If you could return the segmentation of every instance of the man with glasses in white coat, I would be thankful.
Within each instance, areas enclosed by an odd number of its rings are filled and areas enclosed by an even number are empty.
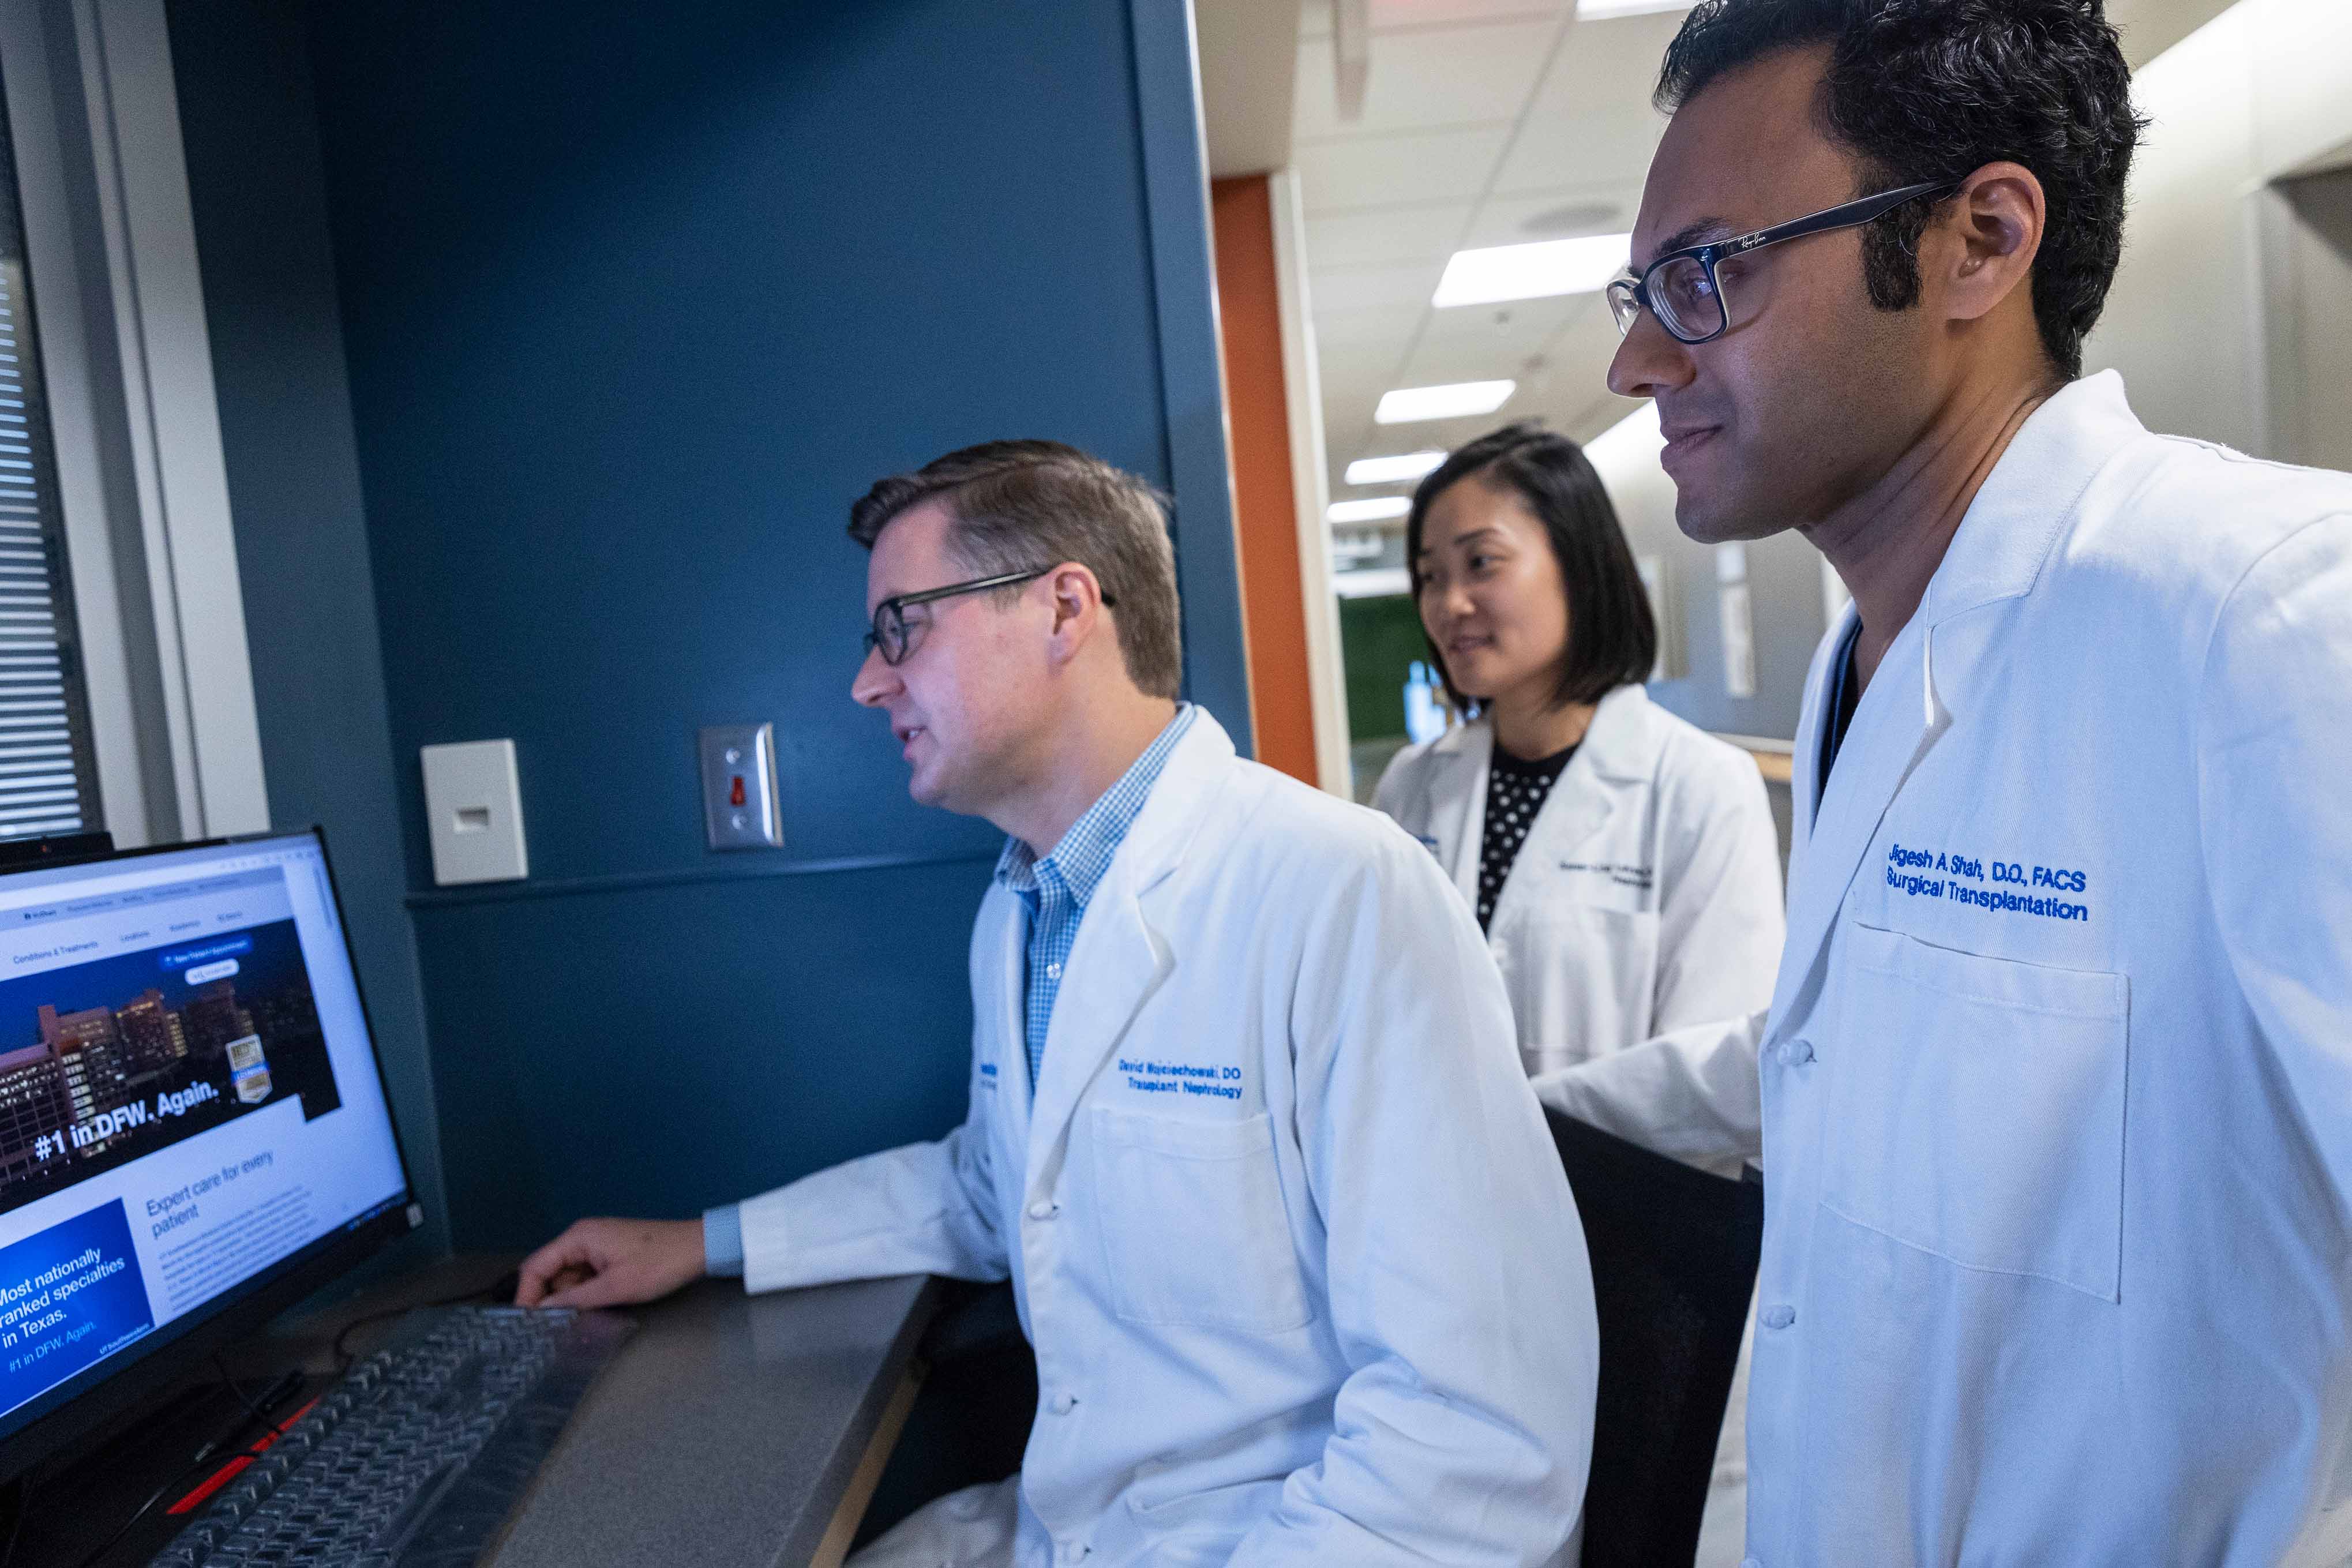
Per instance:
[[[919,801],[987,817],[1009,837],[971,945],[975,1024],[970,1117],[944,1140],[868,1156],[690,1222],[583,1221],[525,1262],[519,1300],[588,1306],[649,1300],[706,1272],[740,1273],[753,1290],[915,1272],[1011,1281],[1038,1364],[1041,1404],[1020,1475],[939,1500],[859,1554],[867,1568],[1098,1563],[1175,1567],[1570,1562],[1591,1448],[1598,1335],[1582,1233],[1556,1152],[1519,1070],[1505,990],[1475,925],[1427,854],[1387,820],[1242,760],[1213,717],[1179,700],[1178,600],[1164,511],[1147,485],[1066,446],[1006,441],[968,449],[880,484],[853,510],[851,533],[868,549],[869,650],[853,693],[888,716]]]
[[[1815,658],[1798,736],[1789,939],[1769,1011],[1738,1026],[1688,1030],[1538,1082],[1549,1102],[1665,1152],[1700,1160],[1760,1150],[1768,1209],[1748,1413],[1748,1562],[1769,1568],[1859,1563],[2336,1564],[2352,1553],[2352,480],[2146,432],[2114,374],[2082,377],[2082,347],[2116,268],[2136,124],[2126,63],[2096,0],[1704,0],[1668,51],[1658,96],[1675,115],[1647,179],[1629,274],[1610,290],[1626,336],[1610,374],[1615,391],[1657,401],[1683,531],[1706,542],[1802,531],[1837,568],[1854,598]]]

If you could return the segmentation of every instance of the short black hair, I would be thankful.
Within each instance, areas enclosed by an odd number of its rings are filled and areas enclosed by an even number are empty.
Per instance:
[[[1667,50],[1655,94],[1659,108],[1672,113],[1725,74],[1782,49],[1828,44],[1831,51],[1819,108],[1826,132],[1864,163],[1857,196],[1911,184],[1959,180],[1990,163],[2010,161],[2027,167],[2042,184],[2047,207],[2044,235],[2032,271],[2032,298],[2040,336],[2051,361],[2068,381],[2081,375],[2083,341],[2100,315],[2120,257],[2129,164],[2145,124],[2130,107],[2128,67],[2101,0],[1699,0]],[[1920,289],[1916,247],[1933,209],[1915,201],[1874,221],[1863,231],[1864,276],[1874,305],[1893,311],[1916,306]]]
[[[1593,702],[1622,685],[1646,681],[1655,665],[1658,637],[1654,616],[1620,521],[1601,478],[1579,445],[1530,421],[1505,426],[1456,449],[1416,488],[1408,519],[1405,553],[1416,602],[1422,586],[1418,563],[1427,513],[1439,496],[1458,482],[1474,478],[1518,498],[1542,524],[1561,574],[1568,605],[1569,644],[1554,694],[1555,706]],[[1469,700],[1455,688],[1433,641],[1429,651],[1457,709],[1467,709]]]

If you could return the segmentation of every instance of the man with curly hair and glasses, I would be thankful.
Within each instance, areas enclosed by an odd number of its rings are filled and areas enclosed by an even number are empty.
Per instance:
[[[2097,0],[1703,0],[1667,53],[1657,97],[1673,117],[1648,177],[1628,272],[1609,291],[1624,335],[1610,384],[1657,403],[1682,530],[1703,542],[1801,532],[1825,553],[1853,595],[1815,657],[1798,731],[1789,938],[1770,1009],[1741,1023],[1684,1031],[1538,1081],[1549,1103],[1682,1158],[1761,1157],[1767,1213],[1748,1416],[1749,1563],[2336,1564],[2352,1551],[2352,480],[2146,431],[2115,374],[2083,375],[2084,346],[2117,267],[2137,123],[2125,59]]]

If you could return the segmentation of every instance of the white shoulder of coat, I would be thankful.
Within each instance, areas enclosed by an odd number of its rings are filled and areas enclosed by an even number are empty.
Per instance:
[[[1661,727],[1661,783],[1676,778],[1698,777],[1712,783],[1754,781],[1761,792],[1761,775],[1751,752],[1653,704],[1653,710]]]
[[[2191,597],[2224,596],[2251,564],[2285,538],[2321,518],[2352,513],[2352,475],[2255,458],[2210,442],[2146,433],[2132,441],[2095,478],[2056,563],[2060,570],[2101,577],[2114,574],[2170,597],[2185,589]]]
[[[1213,816],[1203,823],[1188,853],[1251,868],[1251,875],[1263,875],[1275,892],[1312,873],[1312,879],[1338,879],[1359,868],[1385,882],[1400,865],[1415,873],[1433,865],[1428,853],[1384,812],[1354,804],[1256,763],[1237,759],[1227,764],[1236,774],[1223,791]]]
[[[1374,808],[1391,814],[1402,808],[1424,787],[1433,773],[1452,760],[1470,753],[1483,736],[1484,720],[1473,720],[1451,729],[1433,740],[1406,746],[1393,757],[1383,771],[1374,794]]]
[[[1733,774],[1739,765],[1755,772],[1749,754],[1688,722],[1647,698],[1645,689],[1635,685],[1618,689],[1606,697],[1584,745],[1594,751],[1596,763],[1607,775],[1639,780],[1667,790],[1696,777],[1714,780]]]

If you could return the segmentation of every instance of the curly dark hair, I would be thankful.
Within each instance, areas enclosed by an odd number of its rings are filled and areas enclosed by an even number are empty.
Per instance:
[[[1829,44],[1831,52],[1819,106],[1827,133],[1864,163],[1856,196],[1911,183],[1957,181],[1990,162],[2012,161],[2032,171],[2044,188],[2046,227],[2032,272],[2032,297],[2039,333],[2051,360],[2068,380],[2080,375],[2083,341],[2100,315],[2120,257],[2128,167],[2145,123],[2130,107],[2128,68],[2101,0],[1699,0],[1667,51],[1654,97],[1662,110],[1675,111],[1723,75],[1780,49]],[[1914,307],[1921,292],[1916,249],[1932,207],[1912,202],[1873,222],[1863,232],[1864,277],[1873,305],[1892,311]]]

